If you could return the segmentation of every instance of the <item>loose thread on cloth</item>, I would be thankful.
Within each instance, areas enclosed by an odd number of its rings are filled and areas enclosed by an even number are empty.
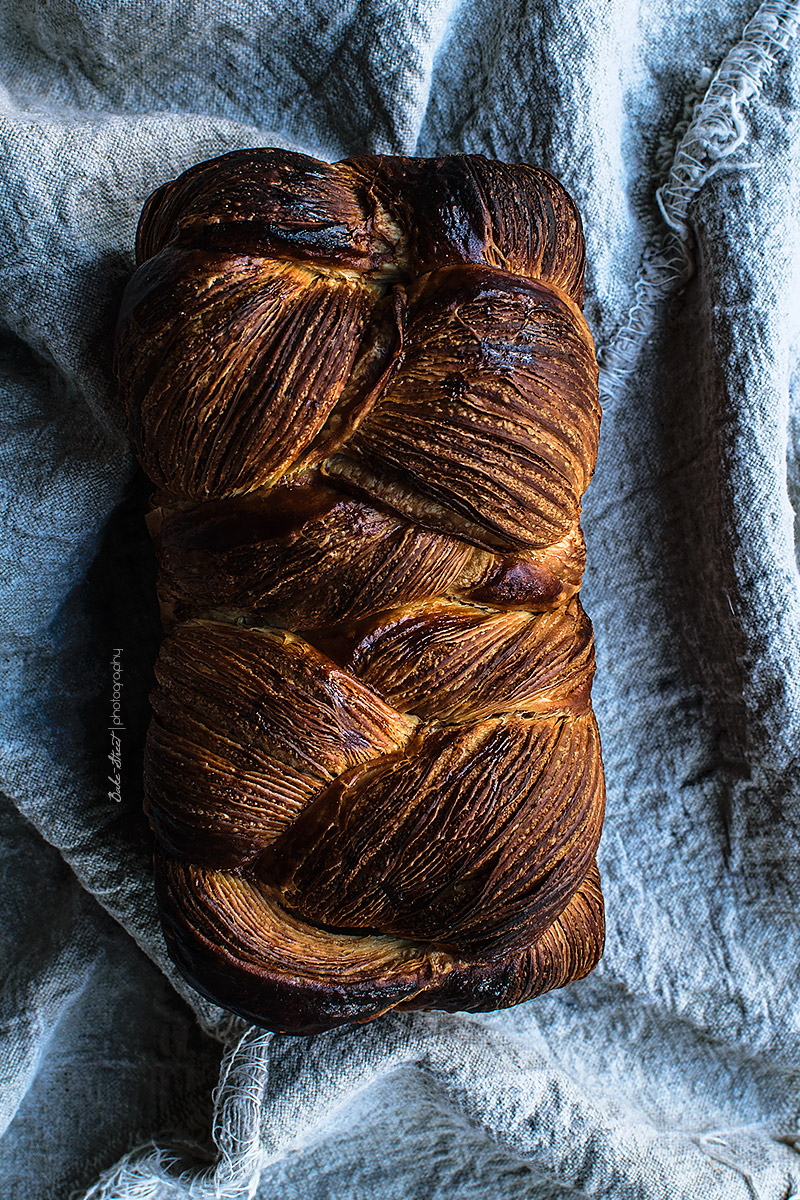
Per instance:
[[[719,1147],[723,1150],[729,1150],[728,1144],[723,1138],[713,1135],[702,1135],[691,1139],[697,1147],[713,1161],[729,1169],[741,1177],[749,1189],[754,1200],[765,1200],[752,1175],[747,1169],[735,1162],[732,1158],[709,1147]]]
[[[637,361],[640,350],[653,328],[657,311],[664,301],[686,283],[695,270],[692,233],[689,224],[689,208],[696,195],[723,162],[746,142],[747,130],[742,109],[759,94],[782,54],[789,49],[796,36],[800,19],[800,0],[765,0],[743,31],[741,39],[724,58],[679,140],[666,180],[656,191],[656,201],[667,230],[646,250],[628,317],[609,345],[599,350],[600,386],[604,408],[614,405]],[[675,133],[680,133],[684,117]]]
[[[185,1154],[177,1147],[160,1146],[152,1141],[130,1151],[83,1196],[83,1200],[168,1200],[251,1200],[256,1194],[265,1157],[261,1142],[261,1111],[269,1064],[267,1049],[271,1036],[251,1026],[223,1058],[219,1084],[214,1093],[212,1136],[219,1153],[216,1162],[206,1169],[187,1167]]]

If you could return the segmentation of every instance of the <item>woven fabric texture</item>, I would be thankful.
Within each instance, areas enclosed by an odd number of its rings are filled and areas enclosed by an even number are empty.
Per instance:
[[[292,5],[224,0],[18,0],[0,12],[0,821],[0,1194],[8,1200],[217,1197],[462,1200],[786,1200],[800,1193],[800,854],[800,585],[795,512],[800,502],[800,8],[793,2],[584,0],[298,0]],[[366,151],[429,155],[466,151],[542,165],[562,179],[583,213],[587,245],[587,316],[599,349],[604,416],[598,468],[583,505],[589,564],[582,596],[596,629],[598,665],[594,694],[608,779],[608,810],[599,858],[609,923],[605,959],[589,979],[506,1012],[478,1017],[416,1012],[304,1039],[266,1035],[197,997],[168,963],[154,907],[149,832],[142,811],[141,758],[159,630],[153,559],[143,519],[150,487],[133,463],[111,375],[110,343],[141,205],[151,191],[193,163],[237,147],[285,145],[331,160]]]

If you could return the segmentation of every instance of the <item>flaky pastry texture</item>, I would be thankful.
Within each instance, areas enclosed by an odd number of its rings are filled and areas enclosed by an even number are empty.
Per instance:
[[[596,855],[605,807],[599,735],[589,699],[595,660],[591,627],[577,597],[585,562],[579,510],[596,461],[600,419],[594,347],[582,313],[584,246],[579,216],[564,188],[544,170],[464,154],[435,159],[362,156],[331,165],[284,149],[236,151],[190,169],[147,200],[137,234],[137,269],[125,293],[116,339],[116,368],[135,453],[156,488],[148,520],[159,563],[159,595],[164,626],[145,760],[146,808],[155,837],[157,893],[170,952],[190,983],[210,998],[272,1029],[307,1034],[398,1008],[492,1011],[587,975],[603,952],[604,919]]]

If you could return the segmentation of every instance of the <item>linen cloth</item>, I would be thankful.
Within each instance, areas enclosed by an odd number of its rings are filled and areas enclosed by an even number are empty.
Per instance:
[[[77,1197],[445,1198],[671,1200],[786,1200],[800,1193],[800,926],[800,593],[795,512],[800,508],[800,69],[797,3],[681,0],[312,0],[254,5],[237,0],[18,0],[0,12],[0,391],[2,395],[0,637],[2,647],[0,925],[0,1195],[11,1200]],[[131,271],[134,226],[146,195],[193,163],[234,148],[279,144],[333,160],[363,151],[431,155],[465,151],[542,164],[565,182],[584,216],[588,260],[586,313],[600,350],[604,414],[598,470],[583,505],[589,564],[582,597],[596,629],[598,666],[594,695],[608,779],[608,812],[599,858],[607,907],[606,956],[591,978],[502,1014],[399,1014],[310,1038],[275,1037],[229,1017],[182,984],[167,960],[152,898],[149,835],[141,809],[141,754],[159,632],[152,557],[143,520],[149,487],[133,464],[110,373],[110,342],[121,292]],[[109,733],[119,717],[119,764]]]

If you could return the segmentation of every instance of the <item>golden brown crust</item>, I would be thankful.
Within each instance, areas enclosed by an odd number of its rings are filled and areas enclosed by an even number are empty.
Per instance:
[[[168,945],[183,973],[201,993],[272,1029],[292,1033],[312,1033],[346,1023],[367,1021],[395,1006],[405,1010],[439,1008],[451,1011],[491,1011],[516,1004],[587,975],[597,964],[603,949],[603,903],[596,863],[563,911],[541,938],[524,950],[496,956],[470,955],[382,936],[354,936],[309,925],[287,913],[262,886],[244,876],[187,865],[168,859],[157,861],[157,885]]]
[[[138,269],[126,291],[117,334],[116,366],[134,447],[157,490],[149,520],[159,564],[159,595],[165,627],[145,760],[147,811],[158,842],[157,884],[169,949],[199,990],[272,1028],[305,1033],[401,1007],[485,1010],[512,1004],[587,974],[602,953],[603,913],[596,858],[605,804],[599,738],[589,699],[594,662],[591,626],[577,599],[584,563],[579,504],[595,465],[600,417],[593,343],[582,314],[584,249],[578,213],[562,187],[543,170],[468,155],[426,160],[366,156],[331,165],[283,150],[253,150],[200,164],[150,197],[136,236]]]

